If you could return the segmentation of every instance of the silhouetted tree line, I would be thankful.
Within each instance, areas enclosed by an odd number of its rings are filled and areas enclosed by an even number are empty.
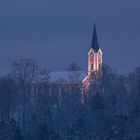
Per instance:
[[[8,75],[0,78],[0,140],[139,140],[140,138],[140,66],[126,76],[124,75],[120,75],[112,71],[110,67],[106,65],[103,66],[103,71],[101,89],[102,90],[90,91],[85,104],[81,103],[81,95],[80,90],[73,93],[67,96],[63,99],[58,107],[53,106],[52,102],[50,98],[47,94],[41,94],[37,99],[35,103],[32,102],[31,93],[31,84],[34,79],[38,75],[43,74],[47,75],[48,73],[40,68],[36,62],[30,59],[21,59],[12,64],[13,71]],[[75,69],[80,70],[80,67],[73,63],[67,70]]]

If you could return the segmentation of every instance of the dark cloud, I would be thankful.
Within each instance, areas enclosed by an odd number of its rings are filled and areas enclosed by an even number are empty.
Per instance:
[[[140,43],[139,39],[140,35],[140,18],[139,14],[140,10],[139,8],[140,2],[137,0],[120,0],[116,1],[110,0],[64,0],[4,0],[0,2],[0,59],[1,73],[6,72],[10,69],[10,64],[15,60],[21,57],[29,57],[38,60],[39,64],[44,67],[49,68],[56,70],[62,70],[66,68],[72,61],[79,63],[85,70],[87,66],[87,51],[90,46],[91,42],[91,37],[93,25],[93,21],[96,21],[98,35],[100,46],[103,50],[104,54],[104,61],[110,64],[121,72],[125,73],[130,71],[135,67],[139,65],[139,61]]]

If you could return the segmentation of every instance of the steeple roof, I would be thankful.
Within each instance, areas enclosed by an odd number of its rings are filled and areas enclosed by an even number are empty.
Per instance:
[[[96,52],[98,52],[99,48],[98,42],[96,29],[96,25],[94,23],[93,33],[92,40],[92,44],[91,48]]]

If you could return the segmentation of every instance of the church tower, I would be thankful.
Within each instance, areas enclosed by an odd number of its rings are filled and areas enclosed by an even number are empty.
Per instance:
[[[90,81],[93,81],[95,77],[95,75],[101,74],[102,72],[102,51],[99,46],[98,42],[96,29],[96,25],[94,24],[93,32],[92,41],[91,47],[88,53],[88,74]]]

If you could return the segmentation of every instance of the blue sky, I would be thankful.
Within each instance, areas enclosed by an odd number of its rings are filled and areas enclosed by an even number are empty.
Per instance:
[[[48,69],[59,70],[65,70],[71,62],[77,62],[83,69],[87,70],[87,52],[90,47],[91,43],[92,34],[93,26],[93,22],[96,22],[99,44],[103,51],[104,57],[104,62],[109,64],[120,73],[126,73],[132,71],[135,67],[140,65],[139,61],[140,59],[140,15],[139,17],[140,9],[140,1],[138,0],[67,0],[1,0],[0,3],[0,71],[1,74],[8,72],[11,66],[11,63],[17,59],[22,58],[32,58],[38,61],[40,66]]]

